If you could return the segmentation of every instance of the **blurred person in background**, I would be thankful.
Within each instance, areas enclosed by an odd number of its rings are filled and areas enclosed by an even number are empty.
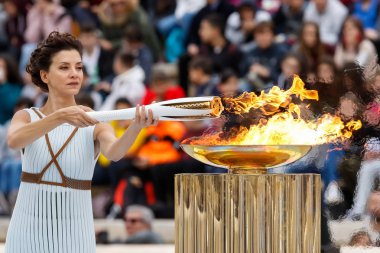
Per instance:
[[[289,53],[282,59],[281,64],[281,72],[275,85],[279,87],[283,90],[288,90],[292,85],[294,74],[299,76],[304,73],[303,69],[304,65],[302,62],[302,60],[297,54],[293,53]]]
[[[358,231],[360,232],[355,232],[352,236],[349,243],[349,246],[354,247],[369,247],[373,246],[373,243],[368,232],[366,231]]]
[[[377,23],[379,20],[379,1],[377,0],[357,0],[359,1],[355,1],[353,10],[352,15],[359,19],[360,20],[362,24],[364,29],[364,33],[367,38],[373,40],[377,40],[379,37],[379,33],[377,29]]]
[[[146,131],[145,141],[141,147],[137,150],[135,158],[133,162],[134,166],[142,172],[146,171],[150,174],[150,178],[147,180],[142,178],[139,189],[145,187],[144,191],[148,194],[146,186],[152,183],[153,187],[152,195],[146,194],[146,201],[155,212],[157,217],[164,218],[174,218],[174,174],[182,172],[192,172],[195,170],[199,171],[201,169],[195,168],[191,169],[182,163],[182,159],[183,153],[179,145],[181,140],[185,137],[187,130],[185,126],[182,122],[168,121],[161,121],[155,126],[147,128]]]
[[[327,56],[326,56],[320,60],[317,64],[316,73],[317,81],[322,82],[320,83],[331,84],[336,83],[339,73],[339,71],[334,61],[331,57]]]
[[[6,52],[9,46],[9,44],[5,29],[5,24],[7,20],[7,14],[3,7],[3,5],[4,4],[0,3],[0,52]]]
[[[96,11],[98,7],[98,5],[103,1],[101,0],[81,0],[79,1],[74,1],[73,5],[70,9],[71,16],[72,16],[74,21],[76,22],[79,27],[81,27],[85,25],[91,25],[97,27],[95,28],[100,28],[100,22],[98,17],[97,16]]]
[[[343,24],[342,35],[338,45],[337,46],[334,57],[334,61],[339,68],[343,68],[344,65],[351,62],[357,62],[361,66],[365,66],[372,62],[375,62],[377,53],[375,47],[371,41],[365,38],[364,30],[362,25],[360,21],[356,18],[350,15]]]
[[[316,72],[308,73],[306,87],[312,90],[317,90],[319,98],[318,102],[313,103],[309,104],[312,111],[315,115],[321,115],[325,113],[335,114],[337,108],[339,104],[339,100],[346,90],[342,89],[342,85],[341,72],[337,68],[332,57],[326,56],[320,59],[316,66]]]
[[[72,33],[72,19],[68,11],[61,5],[55,1],[51,0],[36,0],[33,5],[27,13],[26,26],[25,32],[24,36],[25,42],[21,49],[21,53],[20,66],[19,70],[22,75],[25,71],[25,67],[27,63],[31,53],[36,47],[38,43],[44,39],[53,31]]]
[[[143,129],[137,137],[134,143],[125,155],[125,157],[120,160],[116,162],[111,161],[107,159],[104,155],[100,154],[98,162],[101,167],[108,169],[108,178],[110,179],[111,187],[114,190],[122,177],[126,169],[130,163],[130,159],[134,158],[134,155],[138,149],[143,143],[144,138],[146,130],[147,129]],[[131,123],[131,120],[121,120],[117,121],[111,121],[110,123],[114,130],[117,137],[122,136]],[[115,103],[114,109],[117,110],[132,108],[132,105],[128,99],[124,98],[118,98]]]
[[[6,122],[11,118],[14,112],[14,108],[21,94],[22,89],[23,85],[23,82],[21,78],[18,73],[18,69],[14,59],[8,55],[0,55],[0,99],[1,103],[0,112],[0,126]]]
[[[134,204],[129,206],[122,217],[124,222],[125,229],[127,233],[127,239],[123,240],[110,241],[108,237],[108,231],[104,230],[96,231],[96,243],[99,244],[157,244],[163,244],[164,241],[160,234],[154,232],[152,227],[155,217],[153,211],[149,208],[143,205]]]
[[[4,0],[3,3],[3,7],[7,14],[7,19],[5,25],[5,29],[7,37],[9,42],[9,46],[8,50],[12,55],[15,59],[19,59],[20,55],[20,49],[24,42],[24,34],[26,27],[26,16],[19,10],[17,5],[14,1],[10,0]]]
[[[311,0],[305,10],[304,17],[304,21],[310,21],[315,23],[319,25],[321,39],[322,43],[330,47],[331,52],[338,41],[342,25],[348,13],[347,8],[338,0]]]
[[[224,35],[225,27],[225,22],[222,17],[218,14],[210,14],[204,18],[201,22],[199,33],[200,38],[202,43],[198,55],[207,56],[213,61],[213,71],[219,73],[223,69],[228,67],[233,69],[238,72],[239,70],[237,62],[240,62],[241,57],[241,53],[237,47],[228,41]]]
[[[363,127],[354,133],[350,140],[342,144],[343,157],[337,165],[337,172],[339,175],[339,185],[339,190],[344,196],[344,208],[348,209],[352,206],[355,193],[355,188],[358,181],[357,174],[360,168],[365,152],[365,143],[366,139],[365,134],[365,130]],[[351,91],[347,91],[340,99],[337,115],[345,122],[360,119],[363,114],[363,102],[358,95]],[[344,209],[344,214],[340,214],[342,217],[346,212]]]
[[[219,94],[219,96],[226,97],[235,97],[241,94],[243,92],[240,88],[240,81],[238,75],[231,69],[224,69],[220,74],[220,81],[217,86],[216,88]]]
[[[315,117],[319,117],[324,114],[328,113],[332,115],[335,115],[340,102],[340,99],[344,92],[341,87],[341,82],[340,73],[337,69],[333,60],[331,57],[325,56],[319,62],[316,67],[316,76],[312,77],[308,74],[308,81],[306,84],[307,89],[318,91],[319,102],[310,103],[310,109]],[[326,145],[327,151],[322,159],[321,173],[324,186],[322,191],[323,195],[323,202],[324,204],[333,206],[339,204],[343,201],[343,196],[339,187],[340,177],[337,169],[339,164],[341,163],[344,156],[344,152],[341,144],[337,143],[330,143]]]
[[[207,0],[177,0],[175,5],[175,9],[173,13],[164,17],[158,19],[156,24],[157,28],[161,35],[165,38],[168,36],[174,27],[180,27],[183,31],[184,34],[187,34],[191,24],[191,22],[194,16],[199,10],[205,6]]]
[[[92,89],[103,80],[107,80],[113,73],[113,61],[114,53],[113,51],[102,48],[100,41],[101,37],[100,32],[94,25],[88,24],[90,25],[83,25],[80,29],[80,33],[78,38],[83,46],[83,63],[86,69],[88,77],[88,81],[89,87],[86,89]]]
[[[131,205],[126,210],[124,218],[126,230],[128,234],[128,238],[126,239],[125,243],[130,244],[160,244],[164,242],[160,235],[152,231],[152,224],[155,218],[153,212],[148,208],[144,206],[138,205]]]
[[[362,109],[366,108],[364,106],[371,102],[373,97],[369,91],[367,83],[368,83],[367,79],[374,75],[373,72],[373,68],[377,66],[377,62],[370,62],[370,64],[366,66],[362,66],[357,62],[347,62],[343,67],[341,71],[342,75],[341,76],[341,90],[345,93],[349,92],[353,93],[357,97]]]
[[[306,65],[305,67],[307,74],[315,74],[317,65],[320,61],[326,54],[325,49],[321,41],[319,32],[319,28],[317,24],[312,22],[304,22],[301,27],[299,35],[298,43],[295,44],[292,50],[296,53],[300,55],[304,60]]]
[[[184,169],[184,166],[178,164],[182,158],[182,153],[179,147],[179,141],[183,139],[186,133],[186,129],[183,123],[171,121],[163,121],[156,125],[148,128],[138,136],[138,144],[132,153],[128,156],[129,164],[125,163],[124,169],[124,173],[115,190],[113,198],[113,204],[107,217],[111,219],[118,217],[122,211],[129,206],[135,204],[147,205],[153,208],[157,216],[162,217],[174,217],[172,201],[175,194],[170,194],[174,189],[174,174],[177,170],[175,169]],[[163,68],[157,66],[153,73],[153,80],[150,91],[149,89],[143,103],[159,102],[164,100],[180,98],[184,96],[183,90],[173,82]]]
[[[242,57],[241,53],[237,47],[229,42],[224,36],[225,26],[225,22],[220,14],[211,14],[203,18],[201,22],[199,33],[201,44],[195,51],[182,57],[179,63],[180,83],[183,88],[187,91],[188,73],[188,64],[191,59],[199,55],[210,58],[213,64],[213,71],[218,74],[223,69],[228,67],[233,69],[239,73],[239,65],[238,63]]]
[[[21,154],[20,150],[14,150],[9,148],[6,142],[6,138],[8,130],[10,123],[9,119],[2,127],[0,124],[0,206],[6,214],[10,215],[11,214],[15,204],[18,190],[20,184],[21,168]],[[17,102],[14,108],[14,112],[21,110],[25,108],[29,108],[33,106],[33,101],[27,98],[20,98]]]
[[[362,119],[367,128],[371,127],[374,131],[373,135],[366,140],[365,147],[365,151],[360,170],[358,174],[358,182],[356,188],[353,207],[351,209],[348,214],[348,218],[357,219],[363,218],[366,210],[366,203],[371,191],[375,188],[375,178],[380,177],[380,140],[378,136],[380,129],[380,73],[379,69],[378,69],[373,79],[367,83],[367,87],[369,94],[372,94],[372,101],[367,104]]]
[[[145,204],[145,191],[135,190],[134,186],[132,190],[126,190],[128,200],[125,200],[124,192],[120,192],[126,188],[124,187],[130,187],[126,184],[136,184],[135,188],[141,188],[142,185],[140,177],[146,177],[139,172],[132,164],[134,158],[137,151],[145,141],[146,129],[143,129],[137,137],[134,143],[122,159],[118,161],[111,161],[101,154],[95,167],[93,179],[93,185],[106,185],[109,189],[109,190],[92,199],[95,206],[99,207],[94,210],[94,216],[100,218],[106,217],[112,219],[118,217],[125,208],[125,203],[130,204]],[[122,136],[131,123],[131,120],[120,120],[118,121],[112,121],[109,123],[115,131],[116,138]],[[116,100],[115,104],[113,109],[118,110],[131,108],[132,105],[128,99],[123,97]],[[142,201],[135,201],[141,197]]]
[[[130,24],[134,24],[142,31],[145,44],[152,50],[153,58],[156,62],[160,57],[161,52],[160,44],[152,24],[151,23],[148,16],[144,10],[139,4],[139,0],[105,0],[100,5],[97,12],[101,25],[101,30],[105,39],[102,42],[104,47],[108,48],[112,48],[116,50],[121,48],[126,26]]]
[[[33,84],[31,78],[30,74],[29,74],[25,72],[23,79],[24,85],[22,89],[21,96],[24,97],[31,99],[36,107],[40,107],[46,101],[47,95],[47,94],[40,89],[40,88]]]
[[[271,17],[269,13],[265,11],[259,10],[255,4],[251,1],[242,1],[237,8],[237,11],[233,13],[229,16],[227,20],[225,33],[226,37],[229,41],[237,46],[244,52],[248,50],[253,46],[254,42],[253,33],[257,23],[264,21],[271,21]]]
[[[153,69],[151,86],[147,88],[147,91],[142,104],[149,104],[154,101],[158,102],[159,101],[163,101],[172,99],[185,97],[185,92],[182,87],[177,84],[176,76],[173,76],[173,72],[171,75],[168,65],[162,64],[156,64]]]
[[[366,121],[365,116],[368,109],[368,104],[372,101],[373,97],[368,88],[368,84],[372,82],[375,76],[372,74],[373,70],[371,66],[362,67],[357,63],[349,63],[345,65],[342,78],[342,84],[341,89],[344,94],[341,99],[341,102],[339,108],[339,116],[345,121],[361,119],[362,127],[358,130],[354,132],[350,140],[343,145],[344,156],[341,163],[338,166],[338,172],[341,178],[340,188],[345,197],[345,205],[348,209],[352,207],[358,180],[361,180],[357,176],[362,164],[363,158],[369,158],[365,156],[368,147],[370,147],[369,151],[378,145],[366,145],[367,141],[370,141],[372,137],[379,137],[379,132],[371,123]],[[377,66],[375,62],[374,67]],[[367,181],[365,184],[369,184]]]
[[[241,65],[241,72],[248,80],[251,86],[249,91],[259,92],[262,90],[268,90],[273,86],[280,73],[280,63],[286,52],[284,45],[275,43],[274,36],[274,30],[273,23],[269,22],[260,22],[255,29],[254,34],[257,46],[243,56],[243,59]]]
[[[207,0],[206,4],[203,8],[198,11],[192,20],[189,31],[187,35],[187,53],[191,55],[196,55],[199,50],[199,46],[201,45],[201,41],[199,32],[201,23],[205,17],[211,14],[218,14],[225,23],[227,19],[235,10],[235,7],[226,1],[224,0]]]
[[[198,56],[191,61],[189,65],[189,76],[190,86],[188,92],[190,96],[210,96],[219,94],[216,87],[219,81],[217,75],[214,74],[213,67],[213,63],[211,59],[206,57]]]
[[[275,28],[275,32],[277,35],[277,39],[280,35],[280,39],[284,41],[287,45],[292,45],[298,41],[298,36],[300,32],[303,22],[304,13],[307,3],[303,0],[288,0],[286,1],[282,1],[280,8],[273,16],[273,21]]]
[[[106,98],[101,107],[101,110],[112,110],[114,106],[117,99],[123,97],[127,98],[131,102],[132,106],[137,106],[135,105],[140,104],[144,96],[145,96],[146,90],[145,86],[143,82],[145,76],[144,72],[140,66],[136,64],[136,60],[134,54],[130,52],[121,52],[115,56],[114,64],[113,66],[116,76],[109,87],[110,94]]]
[[[378,137],[372,137],[366,141],[365,147],[365,151],[363,159],[358,174],[358,180],[357,184],[352,208],[348,213],[347,217],[353,219],[358,220],[362,219],[365,213],[366,206],[367,200],[370,194],[374,187],[375,183],[375,178],[379,177],[380,173],[380,141]]]
[[[123,51],[124,50],[131,52],[136,56],[136,62],[144,71],[145,76],[144,83],[148,87],[151,81],[151,77],[152,67],[154,62],[152,53],[150,48],[145,44],[143,34],[139,27],[135,25],[131,24],[126,27],[124,37]]]
[[[174,1],[168,2],[175,2],[175,9],[170,14],[163,17],[160,17],[156,24],[157,29],[162,37],[165,45],[165,57],[168,62],[176,62],[178,58],[182,55],[185,50],[186,44],[186,38],[189,33],[190,26],[194,16],[199,10],[205,6],[207,0],[180,0]],[[162,2],[158,1],[160,3]]]
[[[366,89],[368,90],[368,94],[370,94],[370,100],[366,107],[364,114],[363,120],[369,125],[375,129],[380,131],[380,76],[380,71],[378,66],[374,77],[372,81],[367,83],[367,85]]]

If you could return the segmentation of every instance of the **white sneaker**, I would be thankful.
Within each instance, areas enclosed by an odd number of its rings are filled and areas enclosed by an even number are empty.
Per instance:
[[[336,204],[340,203],[344,201],[344,198],[342,193],[336,181],[334,181],[330,183],[326,189],[324,196],[324,200],[326,204]]]

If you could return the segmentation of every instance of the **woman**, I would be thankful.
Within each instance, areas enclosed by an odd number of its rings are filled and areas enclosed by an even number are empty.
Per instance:
[[[377,53],[375,48],[372,42],[365,38],[364,31],[363,27],[360,21],[356,18],[351,16],[346,19],[343,25],[343,27],[341,39],[335,51],[334,60],[336,64],[339,68],[343,68],[344,65],[348,63],[357,62],[361,66],[365,66],[371,63],[376,61],[376,57]]]
[[[80,42],[70,35],[65,33],[52,32],[47,39],[40,43],[37,48],[32,54],[26,71],[31,74],[33,82],[43,90],[49,93],[46,104],[41,107],[18,111],[13,117],[8,134],[8,144],[11,148],[22,149],[22,162],[23,166],[19,194],[10,224],[6,241],[6,252],[58,252],[91,252],[95,252],[95,237],[91,203],[91,180],[95,163],[100,152],[110,160],[116,161],[122,158],[131,146],[141,129],[146,126],[155,124],[151,109],[146,117],[145,107],[137,107],[135,120],[123,135],[117,139],[111,126],[107,124],[98,122],[85,113],[92,109],[76,105],[74,97],[80,90],[83,77],[81,53],[82,49]]]
[[[300,40],[299,44],[295,45],[294,51],[302,57],[306,63],[306,69],[307,73],[315,73],[316,70],[315,67],[317,64],[326,53],[323,45],[321,41],[320,36],[319,29],[317,24],[312,22],[304,22],[301,29],[300,34]]]

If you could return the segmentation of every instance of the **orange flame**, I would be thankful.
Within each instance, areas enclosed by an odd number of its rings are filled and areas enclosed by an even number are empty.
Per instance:
[[[318,92],[314,90],[306,90],[303,81],[295,75],[292,86],[288,91],[282,91],[279,87],[275,86],[267,93],[262,92],[258,97],[255,93],[244,93],[236,98],[223,98],[226,113],[240,115],[248,113],[252,110],[258,110],[262,115],[259,121],[255,124],[251,125],[248,129],[244,127],[240,127],[236,130],[237,134],[226,137],[226,134],[221,132],[212,134],[206,134],[200,138],[192,140],[190,144],[205,145],[279,145],[283,144],[306,145],[313,145],[346,140],[352,136],[352,132],[361,128],[361,122],[352,120],[346,124],[338,116],[334,116],[329,114],[325,114],[318,118],[310,120],[302,119],[300,106],[291,101],[294,96],[298,98],[302,101],[306,99],[318,100]]]

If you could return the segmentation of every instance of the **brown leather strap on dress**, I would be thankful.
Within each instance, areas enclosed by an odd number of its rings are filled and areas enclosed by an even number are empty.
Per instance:
[[[62,146],[56,154],[53,152],[49,138],[47,133],[45,134],[45,138],[48,148],[49,152],[53,159],[44,167],[40,173],[34,173],[22,172],[21,179],[22,181],[27,182],[41,184],[56,185],[76,189],[88,190],[91,189],[91,180],[79,180],[66,177],[63,172],[57,160],[57,158],[62,152],[68,144],[72,139],[78,130],[78,127],[76,127]],[[51,182],[42,180],[43,176],[47,170],[52,164],[53,162],[56,166],[58,171],[61,177],[62,181],[61,183],[57,182]],[[35,113],[41,118],[42,118],[41,114],[34,108],[32,108]]]
[[[90,190],[91,188],[91,180],[79,180],[66,177],[65,178],[66,186],[63,187],[81,190]],[[62,183],[56,182],[54,182],[40,181],[40,173],[37,174],[25,172],[22,172],[21,177],[21,181],[30,183],[41,184],[55,185],[59,186],[63,186]]]

